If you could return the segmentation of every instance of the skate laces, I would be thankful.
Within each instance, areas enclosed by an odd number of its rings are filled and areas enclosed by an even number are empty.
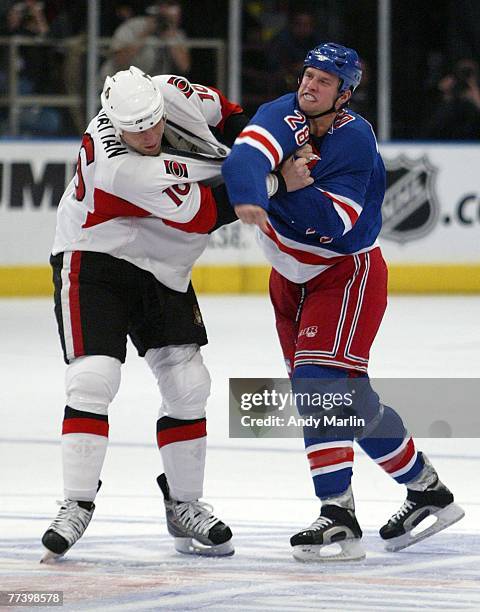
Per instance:
[[[209,530],[220,520],[212,514],[213,510],[212,506],[204,502],[196,501],[191,501],[187,502],[178,502],[174,507],[175,514],[185,527],[208,537]]]
[[[309,530],[323,529],[321,528],[327,527],[333,524],[333,521],[329,518],[328,518],[321,515],[310,525]]]
[[[70,543],[74,543],[84,532],[89,523],[94,510],[89,511],[79,506],[77,502],[73,500],[65,500],[63,501],[57,500],[57,504],[61,506],[57,516],[53,521],[49,528],[64,537]]]
[[[409,511],[413,509],[416,505],[415,502],[413,502],[407,499],[403,504],[399,510],[392,516],[390,520],[394,522],[396,522],[401,519],[408,514]]]

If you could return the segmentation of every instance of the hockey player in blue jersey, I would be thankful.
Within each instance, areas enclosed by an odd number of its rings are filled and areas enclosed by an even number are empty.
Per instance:
[[[241,221],[259,226],[259,242],[272,267],[270,293],[275,313],[277,330],[294,391],[305,391],[313,383],[339,391],[355,381],[364,383],[356,406],[357,416],[366,418],[367,428],[359,432],[352,427],[333,432],[304,428],[305,445],[316,495],[322,502],[321,513],[312,525],[291,537],[294,557],[303,561],[350,560],[363,558],[362,531],[356,519],[351,483],[354,439],[378,465],[399,483],[407,485],[407,499],[397,513],[379,530],[388,550],[397,551],[439,531],[461,519],[464,514],[425,455],[417,450],[398,413],[381,403],[368,381],[368,355],[386,309],[387,271],[377,240],[381,225],[381,207],[385,190],[385,170],[371,125],[347,106],[362,76],[358,53],[336,43],[323,43],[307,53],[298,90],[263,105],[239,135],[222,169],[231,203]],[[267,195],[265,177],[305,144],[311,147],[310,159],[304,173],[310,173],[313,184],[289,194],[278,172],[275,176],[276,183]],[[437,522],[414,535],[412,531],[430,514]],[[340,544],[340,551],[331,551],[331,543]]]

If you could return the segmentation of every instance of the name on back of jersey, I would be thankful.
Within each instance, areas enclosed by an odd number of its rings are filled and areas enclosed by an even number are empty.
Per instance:
[[[97,130],[106,154],[109,159],[120,155],[128,154],[128,150],[115,133],[115,129],[105,113],[102,110],[97,117]]]

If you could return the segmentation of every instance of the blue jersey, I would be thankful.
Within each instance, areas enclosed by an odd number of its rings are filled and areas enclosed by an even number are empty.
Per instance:
[[[249,124],[238,137],[230,155],[223,165],[223,172],[231,204],[256,204],[268,211],[269,223],[268,232],[260,234],[260,243],[268,259],[279,272],[294,282],[305,282],[346,256],[367,251],[377,246],[376,242],[381,226],[381,207],[385,190],[385,170],[371,125],[359,115],[349,110],[340,112],[328,132],[320,138],[310,135],[308,121],[298,106],[296,94],[291,93],[261,106]],[[314,184],[298,191],[268,198],[265,176],[308,141],[320,159],[311,161],[309,165]]]

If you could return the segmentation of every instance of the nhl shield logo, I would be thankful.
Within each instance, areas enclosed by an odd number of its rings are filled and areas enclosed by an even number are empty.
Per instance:
[[[387,187],[382,210],[383,225],[380,237],[397,242],[403,243],[423,237],[431,231],[437,222],[439,211],[439,206],[434,185],[436,178],[437,170],[428,160],[426,156],[416,160],[410,160],[405,155],[401,155],[393,160],[385,160],[387,172]]]

